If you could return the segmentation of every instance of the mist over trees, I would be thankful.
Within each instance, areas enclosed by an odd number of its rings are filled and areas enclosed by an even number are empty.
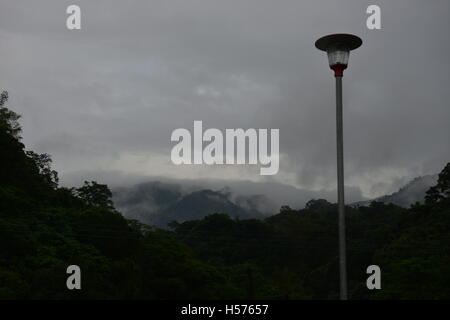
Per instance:
[[[279,213],[264,219],[244,219],[232,217],[233,212],[220,212],[198,219],[169,223],[170,230],[162,230],[135,220],[127,220],[114,208],[109,187],[96,181],[86,182],[78,188],[65,188],[58,186],[57,173],[51,169],[51,156],[27,151],[21,141],[20,116],[7,108],[8,93],[2,92],[0,103],[0,298],[6,299],[338,299],[337,205],[322,199],[313,199],[300,211],[283,205]],[[376,202],[367,207],[347,208],[347,219],[349,296],[353,299],[449,299],[450,289],[450,162],[440,174],[436,185],[428,190],[425,204],[416,204],[407,209],[395,205]],[[373,264],[380,265],[382,272],[382,290],[368,290],[366,286],[366,267]],[[66,285],[66,267],[74,264],[80,266],[82,273],[82,290],[67,290]]]

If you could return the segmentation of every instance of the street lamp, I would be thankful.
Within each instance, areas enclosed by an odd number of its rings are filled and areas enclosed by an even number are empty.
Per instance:
[[[349,34],[333,34],[322,37],[315,42],[315,46],[320,50],[327,52],[330,67],[334,72],[336,83],[336,121],[337,143],[337,181],[338,197],[339,219],[339,258],[340,280],[340,300],[347,300],[347,288],[346,255],[345,226],[344,172],[343,157],[343,127],[342,104],[342,81],[343,71],[347,68],[349,55],[350,51],[355,49],[361,46],[362,40],[357,36]]]

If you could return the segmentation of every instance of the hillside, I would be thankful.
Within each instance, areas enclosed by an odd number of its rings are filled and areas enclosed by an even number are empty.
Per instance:
[[[264,195],[232,195],[228,188],[220,190],[202,189],[185,191],[180,184],[158,181],[153,181],[128,187],[116,188],[113,193],[113,199],[116,206],[127,218],[136,219],[144,223],[154,225],[163,228],[167,228],[167,224],[172,221],[182,222],[188,220],[202,219],[209,214],[218,213],[227,213],[233,217],[243,219],[255,218],[262,219],[272,214],[267,214],[267,208],[273,207],[273,203]],[[406,208],[418,202],[423,204],[427,190],[437,182],[438,174],[419,177],[414,179],[394,193],[369,200],[351,203],[350,206],[369,206],[373,201],[388,204],[394,204]]]
[[[363,201],[352,203],[352,205],[357,206],[367,206],[374,201],[389,204],[391,203],[405,208],[409,207],[417,202],[423,203],[425,199],[426,193],[430,187],[434,186],[437,182],[438,178],[438,173],[433,175],[427,175],[415,178],[397,191],[389,195],[385,195],[371,200]]]
[[[151,193],[153,203],[162,204],[168,201],[176,205],[168,206],[163,210],[180,210],[176,204],[186,209],[186,221],[170,223],[170,232],[126,218],[112,206],[112,193],[106,185],[92,181],[77,188],[59,188],[57,172],[51,169],[51,159],[49,155],[26,151],[20,140],[19,116],[5,107],[6,100],[2,94],[0,106],[0,226],[0,299],[292,299],[334,299],[338,298],[337,206],[322,199],[308,201],[304,209],[294,210],[284,205],[278,213],[266,219],[236,219],[243,212],[224,194],[204,190],[184,195],[178,190],[161,190]],[[351,299],[449,299],[450,292],[450,162],[439,175],[437,183],[427,191],[425,203],[406,208],[374,201],[369,207],[347,208],[347,246],[349,294]],[[366,286],[366,267],[373,264],[379,265],[382,271],[382,290],[369,291]],[[76,264],[82,269],[82,290],[67,290],[67,266]],[[218,205],[229,212],[212,214],[199,218],[203,213],[216,210]],[[208,198],[210,207],[198,204]]]
[[[0,148],[1,152],[0,191],[0,299],[172,299],[229,298],[241,295],[239,288],[228,281],[220,270],[195,258],[189,248],[174,239],[171,234],[125,218],[112,207],[111,194],[107,186],[93,182],[87,182],[80,188],[60,188],[57,184],[57,173],[50,168],[51,160],[49,156],[26,152],[20,138],[19,116],[4,106],[7,99],[2,99],[0,114]],[[74,264],[80,266],[82,273],[82,290],[69,291],[66,286],[66,267]]]
[[[113,196],[114,203],[119,210],[123,212],[126,217],[139,220],[144,223],[155,225],[162,228],[167,228],[167,224],[172,221],[182,222],[187,220],[200,219],[210,214],[217,213],[228,213],[233,217],[242,219],[251,218],[263,218],[264,214],[258,210],[259,205],[263,204],[267,200],[263,195],[245,196],[239,196],[234,199],[226,189],[216,191],[208,189],[203,189],[191,191],[182,191],[179,185],[155,181],[134,186],[130,188],[119,188],[114,191]]]

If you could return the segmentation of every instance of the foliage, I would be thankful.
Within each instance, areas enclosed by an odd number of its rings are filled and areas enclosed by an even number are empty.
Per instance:
[[[425,199],[427,203],[436,203],[442,201],[450,201],[450,164],[449,162],[439,175],[438,182],[436,186],[431,187],[428,191]]]
[[[165,231],[125,218],[113,208],[110,191],[106,185],[91,181],[78,188],[58,187],[57,173],[51,169],[50,155],[25,151],[20,139],[19,116],[4,107],[9,95],[3,92],[0,102],[0,168],[0,299],[280,299],[337,299],[338,293],[337,206],[322,199],[308,201],[304,209],[298,210],[283,205],[279,213],[264,220],[234,219],[223,213],[216,213],[199,220],[170,223],[171,231]],[[440,174],[438,184],[429,190],[425,204],[417,204],[407,209],[375,202],[368,207],[346,208],[348,273],[350,297],[354,299],[448,299],[450,295],[450,206],[449,202],[450,168],[449,163]],[[366,267],[372,264],[380,265],[382,272],[382,290],[369,291],[366,286]],[[82,290],[67,290],[66,285],[66,267],[74,263],[82,268]]]
[[[42,154],[38,154],[33,151],[26,151],[26,155],[31,158],[38,168],[40,176],[44,179],[44,182],[53,188],[57,188],[59,180],[58,175],[56,171],[51,169],[51,165],[52,161],[50,155],[46,154],[47,153]]]
[[[75,195],[81,199],[89,206],[95,206],[101,208],[114,209],[112,199],[111,201],[112,193],[106,184],[100,184],[95,181],[90,181],[92,182],[85,181],[83,186],[79,188],[75,189]]]
[[[9,98],[8,91],[3,91],[0,96],[0,130],[5,131],[9,135],[10,135],[17,139],[20,139],[20,134],[22,130],[20,125],[18,121],[21,116],[12,111],[8,109],[5,105]]]

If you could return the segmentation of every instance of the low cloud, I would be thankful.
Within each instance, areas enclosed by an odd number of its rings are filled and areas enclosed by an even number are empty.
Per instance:
[[[448,1],[379,1],[382,18],[382,30],[367,30],[365,25],[367,1],[292,1],[256,0],[234,1],[179,0],[131,1],[77,1],[82,11],[82,31],[68,31],[65,27],[65,9],[70,3],[53,0],[31,1],[16,0],[3,2],[0,14],[0,68],[1,72],[0,87],[10,92],[10,108],[23,115],[24,142],[30,149],[51,154],[65,184],[79,172],[119,171],[121,176],[160,176],[176,180],[203,179],[251,182],[268,189],[281,185],[292,187],[292,197],[283,196],[281,190],[275,198],[295,201],[297,189],[334,198],[335,176],[335,131],[334,82],[324,54],[314,48],[314,40],[325,34],[339,32],[356,33],[364,39],[364,45],[353,53],[344,80],[345,170],[348,197],[370,198],[393,191],[401,182],[420,175],[439,172],[450,159],[448,84],[449,65],[448,61],[449,43],[445,40],[450,26]],[[261,177],[253,166],[195,166],[175,167],[170,161],[170,133],[177,128],[191,128],[194,120],[202,120],[206,126],[223,130],[227,128],[280,128],[280,172],[274,177]]]

